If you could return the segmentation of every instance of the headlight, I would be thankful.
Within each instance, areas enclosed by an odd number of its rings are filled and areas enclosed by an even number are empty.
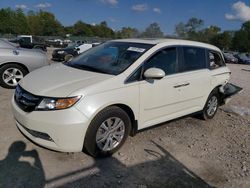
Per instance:
[[[77,97],[60,98],[44,98],[36,108],[36,110],[58,110],[70,108],[72,106],[82,97],[80,96],[75,96]]]
[[[57,51],[58,54],[64,54],[66,52],[64,51]]]

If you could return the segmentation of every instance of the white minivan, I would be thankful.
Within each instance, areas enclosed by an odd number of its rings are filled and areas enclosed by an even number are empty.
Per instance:
[[[44,67],[29,74],[20,81],[12,100],[13,112],[17,127],[24,135],[37,144],[53,150],[68,152],[78,152],[84,150],[94,157],[110,155],[119,149],[129,135],[134,135],[138,131],[160,123],[191,114],[199,113],[206,119],[212,119],[219,107],[229,97],[242,89],[228,83],[231,72],[226,66],[221,51],[212,45],[190,41],[170,39],[125,39],[109,41],[87,51],[69,62]]]

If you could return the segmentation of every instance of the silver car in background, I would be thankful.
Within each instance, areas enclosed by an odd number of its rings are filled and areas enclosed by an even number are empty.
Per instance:
[[[15,88],[18,83],[25,75],[34,70],[43,66],[48,65],[47,57],[46,56],[45,52],[44,52],[40,50],[30,49],[26,49],[20,48],[9,42],[3,39],[0,39],[0,86],[1,86],[5,88]]]

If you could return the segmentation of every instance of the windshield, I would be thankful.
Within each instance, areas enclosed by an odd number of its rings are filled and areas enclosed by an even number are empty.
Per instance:
[[[74,43],[73,44],[69,44],[66,48],[65,46],[65,49],[72,49],[79,46],[78,44]]]
[[[245,55],[247,54],[239,54],[239,57],[242,59],[247,59],[249,58]]]
[[[234,56],[232,54],[228,53],[224,53],[225,56],[229,58],[234,58]]]
[[[85,52],[71,61],[65,64],[67,65],[76,68],[84,70],[88,70],[107,74],[118,75],[126,69],[132,64],[143,54],[150,48],[154,45],[148,44],[135,43],[123,42],[108,42],[103,44],[102,44],[91,49]]]

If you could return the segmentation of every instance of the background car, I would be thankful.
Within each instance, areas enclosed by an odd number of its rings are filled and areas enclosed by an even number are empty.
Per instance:
[[[48,65],[47,58],[45,52],[35,49],[28,49],[20,48],[7,41],[0,39],[0,86],[1,86],[5,88],[15,88],[19,81],[27,74],[35,69],[39,68],[43,66]]]
[[[46,44],[44,39],[40,37],[36,36],[28,35],[18,35],[16,39],[10,40],[10,42],[19,44],[19,46],[23,48],[34,49],[40,49],[44,51],[47,51],[47,44]]]
[[[224,58],[226,62],[227,63],[238,63],[238,59],[236,57],[235,58],[233,54],[226,52],[224,52],[224,54],[223,52]]]
[[[72,55],[74,57],[91,48],[94,46],[97,46],[94,44],[95,45],[91,44],[80,44],[80,45],[77,43],[73,43],[75,44],[72,44],[65,48],[62,48],[54,50],[52,54],[52,60],[57,61],[65,61],[65,57],[68,55]]]
[[[238,60],[238,63],[245,64],[250,64],[250,58],[244,53],[238,53],[240,54],[236,54],[235,56]]]

